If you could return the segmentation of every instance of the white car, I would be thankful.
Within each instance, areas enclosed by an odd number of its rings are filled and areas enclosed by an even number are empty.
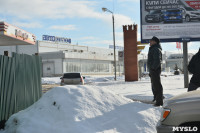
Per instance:
[[[64,73],[64,75],[60,78],[61,80],[61,85],[60,83],[61,86],[66,85],[75,84],[79,84],[84,85],[84,81],[85,77],[82,76],[81,73]]]
[[[157,133],[168,133],[181,132],[185,133],[192,132],[199,133],[200,131],[200,90],[195,90],[197,91],[192,91],[184,93],[180,95],[173,97],[164,103],[163,110],[162,112],[160,121],[158,122],[157,129]]]
[[[182,16],[184,20],[185,18],[185,21],[190,22],[188,21],[195,20],[200,20],[200,11],[197,10],[193,8],[189,7],[183,7],[185,8],[180,8],[182,11]]]

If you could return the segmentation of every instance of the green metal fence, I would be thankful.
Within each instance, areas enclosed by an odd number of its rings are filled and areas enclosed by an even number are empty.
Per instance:
[[[12,53],[12,57],[11,57],[0,55],[0,122],[6,120],[13,114],[28,107],[38,100],[41,96],[42,95],[41,78],[41,60],[40,56],[34,55],[31,56],[29,55]]]

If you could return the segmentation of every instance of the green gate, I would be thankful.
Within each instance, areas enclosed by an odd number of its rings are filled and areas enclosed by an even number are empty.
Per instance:
[[[12,57],[11,57],[0,55],[0,122],[8,120],[9,117],[13,114],[28,107],[38,100],[41,96],[42,95],[41,78],[41,65],[42,67],[41,57],[37,55],[29,55],[12,53]]]

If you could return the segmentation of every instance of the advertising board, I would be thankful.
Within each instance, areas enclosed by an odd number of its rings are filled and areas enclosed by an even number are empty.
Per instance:
[[[59,37],[47,35],[43,35],[42,40],[45,41],[57,42],[64,43],[71,44],[71,39],[69,38]]]
[[[190,41],[200,41],[200,0],[142,0],[140,1],[141,11],[141,39],[142,43],[147,43],[152,36],[157,36],[160,40],[161,38],[161,42],[179,42],[183,41],[184,38],[186,38]]]
[[[12,25],[5,22],[0,22],[0,37],[1,35],[0,40],[1,40],[0,42],[0,46],[13,45],[34,45],[36,41],[36,39],[35,35],[32,34],[15,26]]]

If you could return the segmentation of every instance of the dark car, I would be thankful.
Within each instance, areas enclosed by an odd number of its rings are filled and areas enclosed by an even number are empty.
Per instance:
[[[178,9],[169,9],[167,10],[166,10],[163,12],[164,16],[164,23],[171,22],[177,22],[182,23],[183,21],[182,10]]]
[[[163,14],[161,10],[151,10],[147,16],[146,14],[145,21],[148,22],[152,22],[153,23],[158,22],[162,22],[163,20]]]
[[[61,86],[64,85],[73,84],[77,84],[84,85],[84,81],[85,77],[81,76],[81,73],[64,73],[63,77],[59,78],[61,79]]]

